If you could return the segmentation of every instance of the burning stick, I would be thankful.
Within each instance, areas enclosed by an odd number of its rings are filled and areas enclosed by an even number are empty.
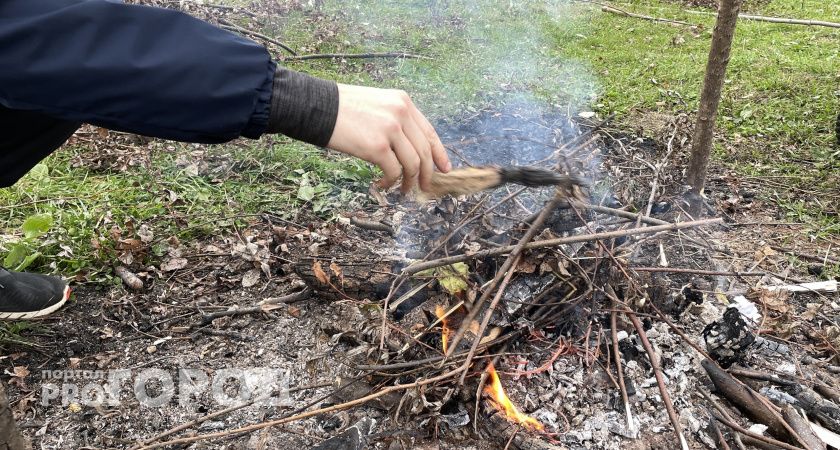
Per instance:
[[[508,167],[472,167],[454,170],[448,173],[435,172],[432,177],[430,190],[423,193],[424,198],[437,198],[447,195],[459,196],[472,194],[497,187],[507,183],[514,183],[529,187],[552,186],[563,186],[569,188],[576,186],[584,186],[588,184],[582,177],[559,174],[551,170],[525,166],[510,166]]]

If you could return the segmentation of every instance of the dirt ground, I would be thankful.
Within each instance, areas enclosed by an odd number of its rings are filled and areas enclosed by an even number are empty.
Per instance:
[[[677,449],[650,361],[633,326],[621,321],[618,340],[634,422],[628,428],[624,408],[609,367],[609,303],[596,301],[572,311],[556,328],[517,338],[499,364],[503,385],[515,404],[547,427],[546,433],[510,429],[504,419],[493,421],[493,410],[473,410],[474,397],[434,405],[415,389],[412,396],[382,399],[256,431],[232,433],[236,429],[351,400],[369,393],[364,387],[335,394],[337,385],[361,373],[355,366],[370,363],[379,342],[381,292],[362,300],[317,294],[284,304],[272,301],[307,289],[296,264],[331,248],[341,248],[343,260],[368,264],[371,254],[406,257],[411,247],[439,230],[414,228],[421,205],[400,202],[394,193],[372,197],[363,208],[342,211],[334,222],[302,210],[292,221],[267,212],[240,229],[197,241],[165,240],[166,253],[153,266],[127,265],[145,284],[139,292],[123,286],[76,285],[72,302],[25,335],[35,346],[14,347],[0,362],[16,419],[36,449],[130,448],[182,425],[201,420],[160,440],[218,433],[188,448],[233,449],[313,448],[341,435],[347,442],[324,448],[447,449],[541,448],[594,449]],[[738,367],[837,386],[840,302],[837,293],[799,292],[783,299],[764,296],[758,287],[826,279],[827,259],[837,259],[837,239],[808,236],[804,224],[789,222],[782,211],[764,198],[762,185],[721,166],[712,166],[707,189],[708,215],[724,217],[724,224],[650,239],[626,259],[634,266],[667,266],[723,272],[765,272],[759,277],[675,273],[637,274],[639,281],[651,290],[650,300],[695,344],[705,350],[704,331],[743,295],[762,317],[750,330],[758,339],[738,356]],[[682,221],[682,183],[692,116],[645,113],[595,128],[595,119],[544,111],[527,104],[509,104],[439,121],[438,128],[456,164],[539,164],[576,136],[591,132],[598,138],[585,148],[602,189],[590,193],[591,202],[641,212],[647,205],[655,165],[660,165],[651,218]],[[717,448],[703,394],[713,390],[698,353],[646,305],[639,305],[640,317],[665,377],[690,449]],[[229,370],[267,370],[270,376],[255,379],[282,394],[277,402],[244,407],[205,418],[239,402],[242,384],[220,378],[221,399],[208,388],[189,395],[196,382],[183,371],[215,378]],[[504,235],[541,206],[552,190],[529,190],[515,205],[481,224]],[[505,302],[527,301],[544,287],[533,266],[514,277]],[[423,297],[395,325],[413,331],[433,317],[440,290]],[[99,145],[77,163],[133,165],[130,156],[115,154],[114,147]],[[151,406],[138,399],[136,382],[148,369],[157,371],[145,388],[148,396],[166,398],[163,405]],[[394,236],[353,226],[350,217],[375,219],[395,228]],[[120,401],[98,405],[85,395],[113,389]],[[552,347],[541,346],[557,336],[569,341],[568,350],[552,359]],[[231,170],[229,160],[202,160],[207,173]],[[582,234],[590,230],[578,224],[541,237]],[[475,203],[477,196],[460,202],[444,201],[435,213]],[[596,216],[585,226],[616,226],[614,217]],[[753,387],[770,396],[779,390],[758,382]],[[137,252],[147,251],[148,243],[139,232]],[[500,187],[490,199],[498,200],[512,191]],[[109,379],[118,369],[129,374],[122,381]],[[515,372],[540,368],[548,360],[547,368],[526,376]],[[538,266],[548,252],[529,254]],[[352,426],[363,428],[362,438],[353,440]],[[687,1],[692,6],[714,6],[709,1]],[[400,382],[413,382],[417,378],[409,371]],[[565,246],[559,252],[577,252],[581,247]],[[436,341],[422,342],[435,350],[441,341]],[[481,249],[500,244],[488,240]],[[77,370],[77,378],[62,379]]]
[[[302,289],[303,283],[291,263],[338,240],[355,249],[346,258],[398,244],[377,231],[359,230],[343,220],[329,224],[305,213],[293,224],[267,215],[236,233],[199,242],[169,242],[168,253],[157,267],[133,267],[146,284],[144,291],[134,293],[122,286],[105,287],[77,286],[72,303],[42,325],[45,334],[32,336],[37,347],[20,349],[3,360],[13,406],[25,433],[37,448],[124,448],[225,407],[205,391],[183,405],[181,389],[162,407],[143,406],[132,392],[132,382],[146,368],[162,370],[182,389],[179,370],[191,369],[212,375],[227,368],[271,368],[282,385],[293,391],[278,404],[246,407],[202,422],[185,434],[221,432],[283,416],[308,405],[325,406],[339,401],[329,395],[337,378],[355,374],[350,363],[378,341],[362,331],[376,328],[379,316],[364,302],[326,300],[316,296],[297,302],[266,307],[256,313],[207,319],[205,314],[254,305]],[[531,377],[502,378],[515,403],[559,434],[553,438],[556,448],[673,448],[670,428],[644,352],[630,329],[621,342],[641,439],[629,439],[616,393],[600,365],[585,352],[557,357],[550,370]],[[764,270],[789,281],[813,280],[817,264],[792,264],[793,260],[772,247],[794,247],[797,252],[826,255],[819,242],[796,240],[797,226],[780,222],[772,206],[758,201],[752,186],[739,185],[725,168],[715,167],[708,190],[712,206],[729,224],[690,234],[719,249],[707,261],[700,250],[676,237],[663,240],[671,266],[726,271]],[[370,441],[371,448],[500,448],[499,435],[471,431],[471,427],[435,425],[421,414],[395,418],[387,406],[375,403],[241,435],[232,435],[197,444],[194,448],[278,448],[285,446],[312,447],[367,417],[375,420]],[[824,370],[815,360],[837,358],[831,335],[838,312],[837,294],[795,294],[789,303],[758,304],[765,318],[760,327],[768,341],[784,344],[782,352],[755,346],[738,363],[756,370],[780,369],[806,378]],[[525,147],[532,162],[552,152],[539,142],[561,142],[578,131],[562,116],[528,117],[523,111],[487,111],[439,125],[442,134],[467,162],[483,156],[498,161],[522,158],[504,149]],[[650,168],[634,161],[662,158],[669,135],[685,135],[687,118],[658,116],[636,121],[643,126],[629,135],[608,128],[594,148],[603,156],[600,169],[611,182],[613,201],[623,205],[644,205]],[[708,389],[709,382],[699,364],[702,357],[685,344],[666,324],[646,317],[647,335],[658,351],[691,448],[714,448],[698,390]],[[718,318],[736,293],[748,291],[757,280],[685,274],[651,276],[650,282],[667,292],[655,301],[701,347],[703,328]],[[98,406],[51,391],[48,384],[67,385],[51,376],[57,370],[106,371],[127,368],[132,376],[119,383],[120,404]],[[676,152],[661,175],[664,193],[655,198],[667,218],[680,203],[679,173],[684,153]],[[652,241],[632,262],[655,267],[661,255],[661,245]],[[702,295],[698,304],[684,304],[683,286],[691,282]],[[486,136],[483,142],[453,141],[465,133]],[[108,387],[108,379],[69,380],[80,387],[89,382]],[[149,384],[151,397],[166,391],[162,381]],[[511,128],[530,137],[531,144],[511,139]],[[381,207],[372,203],[361,214],[381,214]],[[486,155],[488,141],[498,146],[498,155]],[[433,301],[425,301],[416,310],[433,311]],[[523,197],[523,209],[535,207]],[[760,279],[768,284],[773,275]]]

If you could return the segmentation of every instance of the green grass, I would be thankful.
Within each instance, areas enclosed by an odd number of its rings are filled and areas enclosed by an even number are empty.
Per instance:
[[[595,6],[577,3],[533,1],[517,2],[486,1],[455,4],[436,11],[427,3],[403,2],[328,2],[323,11],[339,37],[312,48],[305,48],[324,21],[308,21],[306,13],[293,14],[284,27],[270,26],[266,30],[310,51],[337,52],[405,50],[433,57],[434,61],[386,61],[374,63],[382,81],[370,78],[360,62],[292,63],[292,67],[325,76],[338,72],[339,79],[407,89],[428,114],[440,118],[456,116],[489,104],[497,106],[512,98],[532,100],[535,108],[592,108],[604,116],[615,113],[619,120],[634,111],[689,112],[697,109],[714,21],[713,15],[692,14],[676,2],[637,0],[617,5],[628,11],[690,22],[694,27],[668,25],[605,13]],[[826,208],[815,199],[837,196],[840,168],[834,134],[834,120],[840,109],[840,29],[741,21],[738,26],[719,114],[716,163],[751,177],[788,177],[797,191],[767,184],[761,198],[778,204],[790,219],[806,221],[816,236],[840,234],[836,206]],[[814,0],[772,0],[768,2],[746,2],[747,13],[840,22],[840,3]]]
[[[14,347],[19,348],[24,347],[37,347],[37,345],[22,335],[40,330],[41,327],[31,322],[24,321],[8,322],[4,322],[0,321],[0,350],[10,347]]]
[[[207,147],[205,159],[222,160],[221,167],[228,166],[229,171],[193,173],[176,162],[178,154],[196,149],[182,144],[171,150],[161,148],[152,153],[150,168],[135,168],[122,172],[92,172],[83,168],[72,167],[71,161],[76,153],[86,150],[71,147],[55,154],[12,188],[0,190],[0,219],[9,242],[20,236],[18,230],[27,217],[37,214],[50,214],[55,223],[49,234],[41,239],[39,250],[44,256],[37,261],[42,270],[54,270],[64,274],[85,274],[88,279],[99,279],[99,271],[110,272],[109,266],[116,260],[120,239],[137,238],[136,232],[142,224],[148,225],[161,245],[152,247],[146,262],[153,263],[164,252],[166,239],[173,236],[185,241],[211,235],[235,225],[242,226],[263,210],[291,218],[302,206],[326,215],[357,197],[371,177],[371,170],[367,165],[344,158],[324,158],[323,152],[310,146],[290,142],[284,139],[271,146],[265,142],[239,146],[230,145]],[[307,202],[309,189],[315,196]]]
[[[379,1],[371,2],[330,0],[318,11],[294,8],[267,21],[261,31],[278,37],[303,53],[324,52],[406,51],[427,56],[432,60],[370,60],[293,62],[291,68],[344,82],[405,89],[434,121],[459,116],[487,105],[497,106],[512,100],[533,102],[534,108],[567,110],[594,109],[604,116],[615,112],[620,120],[636,111],[680,112],[696,110],[714,17],[686,13],[682,5],[661,1],[635,1],[618,5],[633,12],[688,21],[698,27],[674,26],[603,13],[595,5],[557,1],[496,1],[456,2],[436,7],[440,2]],[[231,167],[227,172],[192,175],[178,164],[177,156],[197,149],[189,145],[162,146],[152,153],[150,168],[131,168],[124,172],[102,172],[72,165],[73,155],[87,149],[67,148],[44,161],[45,171],[27,177],[13,188],[0,190],[0,235],[15,236],[24,220],[33,214],[50,213],[56,221],[53,230],[41,240],[38,270],[87,275],[89,279],[103,279],[117,255],[113,230],[120,230],[127,239],[142,223],[150,227],[158,240],[177,235],[184,242],[244,224],[255,214],[265,210],[292,216],[302,208],[313,208],[328,218],[359,197],[374,174],[366,165],[339,157],[323,158],[320,150],[283,139],[266,139],[205,148],[211,167]],[[794,186],[813,195],[769,185],[762,192],[763,198],[777,203],[792,219],[807,221],[815,237],[840,234],[838,218],[810,197],[836,199],[839,169],[832,131],[833,120],[840,108],[840,30],[742,21],[737,31],[719,119],[723,139],[718,139],[715,164],[731,167],[744,177],[788,176]],[[774,0],[747,5],[751,13],[840,21],[840,3],[814,0]],[[146,262],[153,263],[163,248],[153,248]]]

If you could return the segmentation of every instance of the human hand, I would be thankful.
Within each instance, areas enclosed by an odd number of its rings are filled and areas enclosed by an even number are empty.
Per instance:
[[[407,192],[419,183],[420,190],[428,190],[435,167],[442,172],[451,171],[451,163],[439,138],[431,124],[412,102],[409,96],[402,91],[338,84],[339,96],[339,108],[335,128],[327,147],[359,158],[379,166],[385,174],[379,184],[382,188],[392,187],[402,175],[402,191]]]

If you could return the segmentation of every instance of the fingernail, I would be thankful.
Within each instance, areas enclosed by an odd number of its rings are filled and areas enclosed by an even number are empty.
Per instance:
[[[447,161],[445,165],[445,171],[449,172],[452,168],[452,164],[451,161]]]

